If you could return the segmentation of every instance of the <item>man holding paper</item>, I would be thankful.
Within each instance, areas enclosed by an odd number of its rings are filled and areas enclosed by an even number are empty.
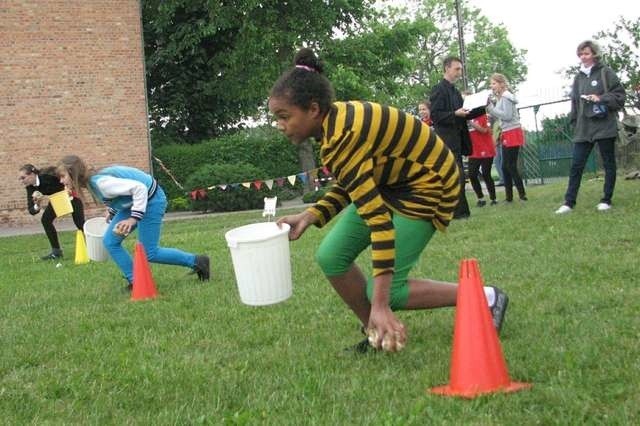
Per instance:
[[[470,218],[470,212],[465,193],[465,177],[462,156],[471,154],[471,142],[467,124],[467,120],[481,114],[474,110],[473,114],[463,106],[463,97],[454,84],[462,75],[462,63],[460,58],[450,56],[444,59],[444,77],[431,91],[430,97],[431,105],[431,115],[436,133],[453,153],[460,170],[460,182],[461,188],[458,205],[454,213],[454,219]],[[486,96],[482,105],[486,105]],[[483,107],[477,109],[484,111]]]

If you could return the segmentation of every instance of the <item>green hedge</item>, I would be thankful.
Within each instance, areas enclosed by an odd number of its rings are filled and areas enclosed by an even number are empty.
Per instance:
[[[193,145],[181,144],[166,144],[154,149],[153,155],[161,160],[165,166],[186,189],[181,190],[154,159],[154,174],[167,193],[169,199],[176,198],[191,190],[186,184],[192,174],[201,170],[202,166],[216,164],[236,164],[240,163],[251,164],[261,171],[260,175],[248,176],[244,179],[267,179],[291,175],[300,171],[297,149],[276,129],[270,126],[264,126],[256,128],[241,130],[236,133]],[[204,177],[201,183],[204,187],[219,183],[235,183],[239,181],[217,182],[207,181]]]

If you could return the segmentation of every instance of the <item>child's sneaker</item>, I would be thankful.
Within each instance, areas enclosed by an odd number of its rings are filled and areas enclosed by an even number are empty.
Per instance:
[[[493,321],[494,326],[499,334],[501,330],[504,320],[509,301],[507,294],[497,287],[493,286],[491,287],[494,289],[495,295],[494,302],[490,309],[492,315]]]
[[[208,256],[204,255],[197,255],[195,263],[193,270],[197,273],[199,280],[204,281],[208,281],[210,278],[210,261]]]

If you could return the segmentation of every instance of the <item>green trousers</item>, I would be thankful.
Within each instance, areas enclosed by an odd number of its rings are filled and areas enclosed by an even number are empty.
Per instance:
[[[362,218],[358,215],[355,205],[351,203],[339,217],[337,222],[321,243],[316,253],[316,259],[321,269],[327,277],[342,275],[348,271],[360,253],[371,244],[370,229]],[[426,220],[408,218],[394,212],[393,221],[396,234],[395,245],[396,254],[395,259],[395,268],[390,295],[390,306],[392,310],[401,310],[407,305],[409,295],[408,278],[409,273],[416,263],[435,231],[434,225]],[[371,302],[373,291],[373,278],[369,276],[367,286],[367,296]]]

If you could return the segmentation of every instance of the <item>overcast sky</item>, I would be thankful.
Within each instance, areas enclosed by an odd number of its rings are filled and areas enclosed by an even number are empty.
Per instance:
[[[467,4],[478,8],[494,24],[502,23],[508,31],[511,43],[517,48],[528,50],[526,57],[528,69],[527,80],[518,86],[518,95],[522,106],[559,99],[564,93],[563,88],[567,83],[557,72],[562,69],[580,63],[575,53],[577,45],[583,40],[588,39],[601,30],[612,29],[621,15],[627,19],[640,17],[640,7],[636,1],[552,0],[522,1],[503,0],[465,0]]]

